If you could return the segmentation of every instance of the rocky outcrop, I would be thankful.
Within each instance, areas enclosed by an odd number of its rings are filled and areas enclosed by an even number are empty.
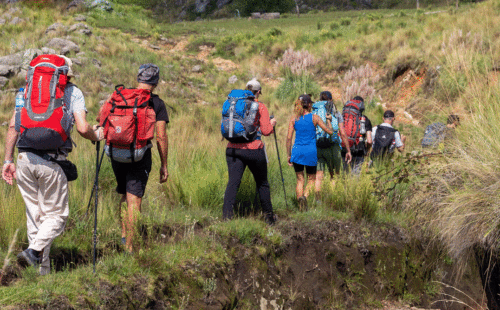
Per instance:
[[[73,25],[69,28],[68,32],[76,32],[90,36],[91,34],[92,36],[92,30],[93,28],[83,23],[78,23]]]
[[[80,51],[80,50],[79,46],[75,43],[69,40],[60,38],[53,38],[47,43],[47,47],[52,48],[57,52],[61,54],[66,55],[70,53],[70,52],[74,52],[76,53]]]
[[[47,28],[45,32],[47,34],[51,32],[57,32],[58,30],[65,31],[67,27],[60,23],[54,23]]]

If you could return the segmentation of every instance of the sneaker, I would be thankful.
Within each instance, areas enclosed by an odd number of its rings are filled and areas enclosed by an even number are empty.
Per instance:
[[[303,196],[298,199],[299,205],[299,210],[302,211],[307,211],[308,207],[307,202],[307,198],[304,196]]]
[[[25,267],[27,266],[31,266],[38,267],[40,264],[41,260],[39,252],[36,251],[32,249],[28,248],[22,252],[17,255],[17,257],[19,264]]]

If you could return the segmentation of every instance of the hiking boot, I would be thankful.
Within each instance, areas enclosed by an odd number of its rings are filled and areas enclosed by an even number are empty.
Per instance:
[[[305,196],[301,196],[298,200],[299,206],[299,210],[302,211],[307,211],[308,207],[307,202],[307,198]]]
[[[276,223],[277,219],[276,215],[272,213],[268,214],[265,215],[265,220],[266,224],[268,224],[270,226],[274,225]]]
[[[40,264],[41,260],[40,256],[40,252],[38,252],[32,249],[28,248],[22,252],[17,255],[17,258],[20,265],[24,267],[31,266],[38,267]]]

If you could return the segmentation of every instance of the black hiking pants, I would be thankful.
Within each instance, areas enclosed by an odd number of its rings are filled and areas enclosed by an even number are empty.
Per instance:
[[[248,166],[255,179],[256,184],[261,206],[263,211],[266,216],[271,216],[273,212],[270,195],[270,187],[267,175],[267,163],[264,149],[252,150],[228,148],[226,150],[226,159],[228,167],[229,178],[224,197],[223,212],[223,219],[230,219],[234,216],[234,212],[233,208],[235,203],[238,190],[246,167]]]

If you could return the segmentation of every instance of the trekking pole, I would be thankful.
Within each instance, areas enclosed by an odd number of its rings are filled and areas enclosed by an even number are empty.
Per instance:
[[[97,217],[98,195],[98,179],[100,166],[99,162],[100,142],[101,141],[97,141],[96,144],[96,150],[97,154],[96,159],[96,174],[94,186],[95,190],[95,195],[94,220],[94,224],[93,245],[93,272],[95,275],[96,269],[96,254],[97,232]]]
[[[92,199],[93,199],[96,187],[97,179],[94,180],[94,185],[93,185],[90,198],[88,203],[86,212],[82,219],[87,219],[90,208],[91,202],[92,204]],[[99,161],[98,167],[98,171],[96,175],[96,176],[99,174],[103,159],[105,153],[103,150],[101,157]],[[94,144],[96,143],[94,142],[93,142]]]
[[[274,130],[274,136],[276,145],[277,153],[279,164],[282,181],[283,187],[284,192],[285,204],[288,210],[288,208],[286,194],[284,179],[282,169],[280,157],[278,145],[276,133],[276,130]],[[271,116],[271,118],[274,118],[274,116]]]

